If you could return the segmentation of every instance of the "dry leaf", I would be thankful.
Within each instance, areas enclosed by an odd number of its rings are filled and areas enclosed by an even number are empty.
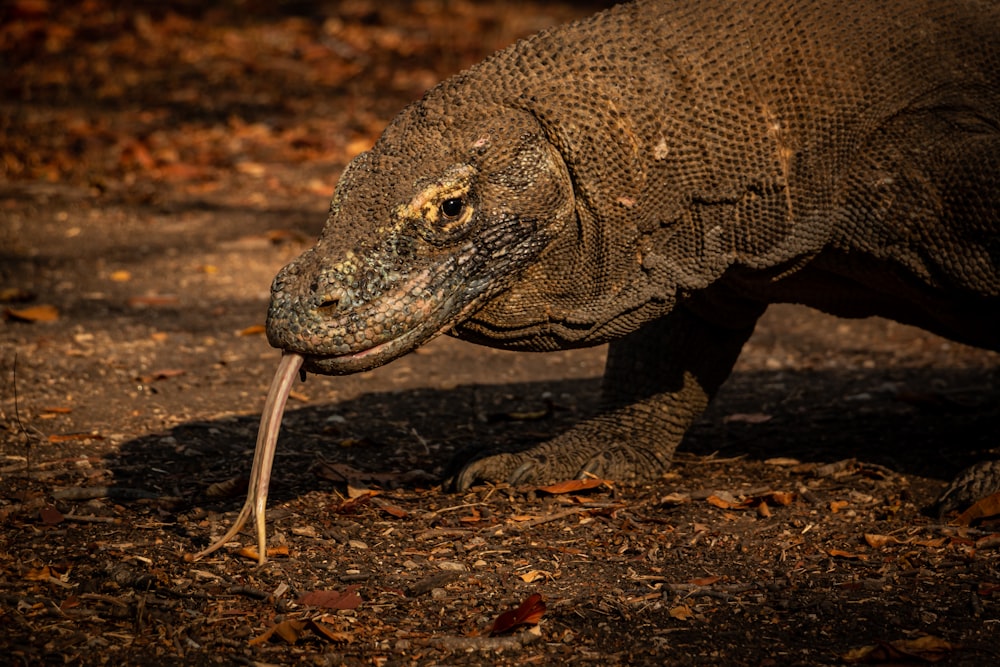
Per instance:
[[[762,501],[757,505],[756,512],[759,517],[764,518],[770,518],[772,515],[771,511],[767,503]]]
[[[604,485],[611,486],[612,482],[606,480],[594,478],[580,479],[568,480],[544,487],[537,487],[537,491],[554,495],[578,492],[596,488]]]
[[[716,507],[723,509],[730,509],[734,507],[734,504],[718,496],[713,494],[706,498],[706,502]]]
[[[103,436],[95,432],[75,432],[77,433],[59,434],[50,434],[47,439],[49,443],[57,443],[87,440],[103,440]]]
[[[276,634],[285,641],[290,644],[296,643],[303,634],[308,624],[307,621],[299,619],[288,619],[268,629],[262,634],[248,642],[252,646],[262,644],[268,641],[272,636]]]
[[[21,288],[13,287],[15,288],[0,288],[0,302],[6,303],[17,302],[24,302],[32,300],[35,296],[34,294]]]
[[[408,517],[408,512],[401,508],[392,504],[382,501],[377,501],[375,504],[383,511],[396,518],[402,519]]]
[[[832,557],[836,557],[855,560],[867,560],[868,556],[864,554],[857,554],[837,549],[831,549],[826,552]]]
[[[356,500],[361,498],[377,496],[382,492],[380,491],[371,489],[362,483],[356,480],[348,483],[346,491],[349,499]]]
[[[864,538],[868,545],[874,548],[883,548],[888,545],[901,543],[898,539],[892,536],[875,534],[865,534]]]
[[[546,610],[545,602],[539,593],[534,593],[527,597],[516,609],[501,613],[495,620],[489,634],[494,636],[523,625],[537,625]]]
[[[725,416],[723,419],[723,423],[737,423],[758,424],[765,423],[771,420],[774,416],[763,413],[735,413]]]
[[[53,575],[48,565],[41,568],[29,570],[23,577],[25,581],[48,581]]]
[[[60,523],[64,520],[64,515],[59,510],[50,506],[39,509],[39,518],[42,523],[46,525],[56,525]]]
[[[309,619],[309,628],[320,637],[330,642],[349,642],[353,640],[353,634],[339,631],[335,631],[332,627],[318,619]]]
[[[795,494],[790,492],[773,491],[766,495],[767,499],[772,501],[777,504],[784,506],[789,506],[794,502]]]
[[[259,335],[266,333],[266,327],[263,325],[252,325],[241,330],[237,335],[242,336]]]
[[[347,591],[341,592],[334,590],[321,590],[308,592],[298,598],[297,602],[302,605],[340,610],[351,609],[356,609],[362,603],[362,599],[356,592],[358,585],[348,586]]]
[[[852,663],[861,662],[877,664],[888,664],[911,663],[913,658],[925,662],[937,662],[945,658],[960,647],[937,637],[925,635],[914,639],[899,640],[861,647],[850,651],[841,657],[846,662]]]
[[[254,547],[249,546],[240,548],[236,554],[250,560],[259,561],[259,554]],[[279,546],[267,548],[266,553],[267,557],[280,556],[289,557],[289,549],[287,545],[281,545]]]
[[[64,407],[46,407],[42,409],[42,412],[52,414],[68,414],[72,412],[72,408]]]
[[[182,369],[162,369],[136,378],[137,381],[143,384],[148,384],[154,381],[168,379],[186,374],[186,370]]]
[[[481,514],[477,508],[473,508],[469,516],[460,517],[458,520],[463,523],[478,523],[481,519]]]
[[[131,307],[165,306],[178,304],[179,300],[177,296],[173,295],[147,295],[145,296],[139,296],[131,297],[127,300],[127,304]]]
[[[7,318],[19,321],[28,322],[49,322],[58,320],[59,316],[59,312],[56,307],[49,305],[39,305],[20,309],[10,308],[3,309],[4,314]]]
[[[830,500],[830,511],[835,514],[846,507],[851,504],[850,501],[844,500]]]
[[[538,570],[532,570],[518,576],[526,583],[532,583],[537,580],[549,578],[552,576],[549,572]]]
[[[797,459],[785,457],[775,457],[764,460],[764,464],[782,467],[789,467],[801,465],[801,461]]]
[[[717,582],[723,577],[716,575],[712,576],[692,579],[688,582],[698,586],[708,586]]]
[[[117,282],[127,282],[131,280],[132,276],[130,272],[126,270],[118,270],[113,272],[109,276],[110,280]]]
[[[249,479],[245,476],[239,476],[211,484],[205,490],[204,495],[209,498],[226,498],[245,493],[249,484]]]
[[[679,605],[669,610],[669,615],[674,618],[682,621],[686,621],[694,618],[695,614],[687,605]]]
[[[979,500],[957,517],[952,523],[960,525],[969,525],[975,521],[995,516],[1000,515],[1000,491]]]
[[[660,498],[659,502],[663,505],[676,505],[685,504],[691,501],[690,495],[685,493],[672,493]]]

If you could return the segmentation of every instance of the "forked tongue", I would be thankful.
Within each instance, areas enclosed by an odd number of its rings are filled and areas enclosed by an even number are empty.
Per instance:
[[[281,419],[293,382],[304,360],[300,354],[285,352],[273,377],[262,413],[246,500],[233,525],[226,534],[204,550],[194,555],[186,554],[185,559],[191,561],[197,560],[217,550],[232,539],[242,530],[250,515],[254,515],[258,547],[258,560],[260,564],[266,563],[266,525],[265,511],[269,485]]]

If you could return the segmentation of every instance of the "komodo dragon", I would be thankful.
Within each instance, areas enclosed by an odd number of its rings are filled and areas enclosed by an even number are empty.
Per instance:
[[[1000,4],[994,0],[640,0],[527,38],[432,89],[393,120],[371,150],[358,156],[342,174],[319,242],[276,275],[268,315],[267,340],[315,374],[345,374],[371,369],[406,354],[441,333],[512,350],[546,351],[610,343],[599,415],[526,452],[489,454],[462,464],[452,481],[461,490],[477,480],[542,481],[591,474],[626,481],[650,480],[665,471],[681,438],[726,379],[760,315],[771,302],[796,302],[844,317],[885,316],[972,345],[1000,351]]]

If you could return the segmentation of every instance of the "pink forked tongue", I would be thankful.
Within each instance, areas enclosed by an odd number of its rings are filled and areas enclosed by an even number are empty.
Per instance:
[[[262,414],[256,445],[246,501],[233,525],[226,534],[204,550],[185,559],[197,560],[217,550],[236,536],[245,525],[250,515],[254,515],[257,538],[259,564],[266,563],[266,525],[265,510],[272,467],[281,419],[293,382],[304,360],[301,355],[285,352],[282,357],[277,370],[272,380]]]

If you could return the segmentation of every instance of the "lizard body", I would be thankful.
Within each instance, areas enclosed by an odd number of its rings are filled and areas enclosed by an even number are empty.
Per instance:
[[[826,0],[640,0],[523,40],[430,90],[395,119],[372,149],[352,161],[339,181],[325,228],[316,245],[275,277],[266,333],[272,345],[303,357],[308,371],[337,375],[369,369],[397,358],[442,332],[487,345],[535,352],[610,342],[601,414],[528,452],[491,454],[462,463],[454,479],[460,489],[478,480],[540,481],[589,473],[626,480],[650,480],[669,466],[674,449],[729,373],[756,320],[771,302],[797,302],[845,317],[886,316],[970,344],[1000,351],[1000,7],[994,0],[902,0],[841,2]]]

